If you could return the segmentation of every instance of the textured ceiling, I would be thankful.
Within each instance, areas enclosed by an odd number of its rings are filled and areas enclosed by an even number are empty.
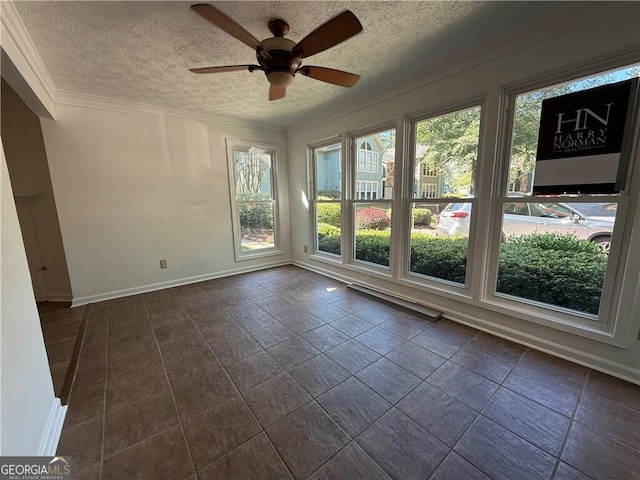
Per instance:
[[[242,72],[199,75],[188,72],[189,68],[219,65],[256,63],[255,52],[202,18],[189,8],[192,2],[152,2],[14,1],[16,8],[57,89],[139,102],[188,111],[225,116],[280,125],[289,125],[396,88],[492,49],[503,48],[510,42],[526,35],[532,38],[551,26],[566,27],[567,18],[585,18],[621,8],[609,2],[461,2],[404,1],[377,2],[367,1],[211,2],[259,39],[270,37],[266,23],[275,16],[290,23],[288,37],[297,42],[315,28],[345,9],[353,10],[365,29],[361,34],[327,51],[314,56],[304,63],[350,71],[362,75],[360,82],[349,90],[298,75],[283,100],[267,101],[268,83],[262,72]]]

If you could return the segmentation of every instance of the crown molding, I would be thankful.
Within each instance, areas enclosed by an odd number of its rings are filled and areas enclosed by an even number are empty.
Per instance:
[[[158,117],[183,121],[188,121],[221,127],[241,128],[262,131],[270,133],[286,134],[286,128],[283,126],[247,121],[231,117],[212,115],[169,108],[160,107],[155,105],[113,98],[64,90],[56,90],[54,99],[56,105],[62,105],[127,114],[139,115],[157,118]]]
[[[31,96],[24,90],[28,86],[40,105],[29,105],[37,111],[42,106],[47,112],[36,112],[53,116],[54,104],[53,100],[56,89],[55,85],[45,66],[43,61],[35,47],[27,30],[12,1],[2,1],[0,18],[1,34],[0,42],[3,51],[10,59],[17,72],[3,71],[3,76],[5,76],[14,89],[26,96]],[[11,78],[13,73],[19,74],[26,83],[25,88],[15,85],[19,78]],[[8,70],[7,64],[3,70]],[[26,101],[30,98],[22,98]]]

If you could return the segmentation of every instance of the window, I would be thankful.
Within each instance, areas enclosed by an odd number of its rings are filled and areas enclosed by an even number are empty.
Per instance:
[[[423,198],[436,198],[438,189],[437,188],[437,184],[425,184],[424,182],[421,186],[421,195],[419,195]]]
[[[610,302],[615,270],[615,261],[610,253],[612,243],[620,229],[617,211],[628,202],[628,195],[563,195],[552,198],[532,195],[535,178],[538,131],[542,100],[549,98],[627,79],[638,75],[638,68],[633,67],[601,74],[515,95],[512,99],[513,110],[509,155],[508,175],[503,187],[506,194],[498,199],[501,219],[500,243],[498,247],[497,270],[493,291],[496,298],[518,303],[533,311],[542,308],[593,319],[605,319]],[[513,196],[522,197],[514,204]]]
[[[478,151],[481,109],[478,105],[468,108],[413,122],[414,167],[407,171],[413,172],[413,197],[408,202],[411,213],[410,247],[408,269],[410,275],[465,285],[468,243],[472,216],[476,166]],[[440,173],[436,183],[422,183],[420,178],[436,172]],[[455,203],[449,197],[460,198]],[[420,200],[429,198],[429,203]]]
[[[426,162],[425,162],[421,164],[422,176],[435,177],[437,176],[437,173],[435,169],[431,167],[428,166]]]
[[[341,256],[342,198],[342,148],[340,143],[329,144],[312,148],[312,160],[314,180],[314,189],[312,197],[315,230],[315,242],[314,251],[317,253]]]
[[[275,184],[274,166],[276,148],[268,146],[258,146],[241,142],[227,141],[227,146],[229,161],[229,171],[233,212],[233,221],[236,256],[236,260],[281,253],[277,248],[277,202]]]
[[[378,173],[379,169],[379,152],[371,151],[369,143],[365,145],[369,147],[368,149],[357,149],[357,166],[358,172]]]
[[[378,181],[356,181],[356,193],[355,198],[360,199],[374,199],[378,198]]]
[[[499,137],[505,144],[493,155],[479,159],[484,104],[469,101],[427,114],[411,116],[403,127],[402,157],[396,158],[395,129],[345,134],[345,145],[352,146],[342,160],[344,187],[336,197],[316,197],[317,252],[342,257],[332,259],[354,270],[390,280],[390,290],[407,287],[449,300],[462,298],[465,308],[478,308],[479,318],[496,312],[609,343],[619,340],[615,325],[604,323],[629,310],[619,296],[633,290],[623,276],[628,274],[630,233],[625,222],[632,217],[629,183],[616,195],[533,195],[540,103],[545,98],[639,75],[639,66],[545,88],[528,87],[506,92],[508,109],[502,108],[503,102],[491,105],[491,118],[505,112]],[[376,173],[366,160],[375,154],[381,167]],[[486,128],[487,141],[494,145],[498,140],[488,135],[495,128]],[[480,167],[483,173],[482,184],[478,182]],[[317,180],[324,174],[315,172]]]
[[[352,183],[352,192],[349,203],[350,211],[352,215],[353,230],[351,236],[353,244],[353,259],[381,267],[388,268],[390,264],[391,228],[391,199],[393,195],[393,169],[388,167],[393,164],[395,152],[395,129],[366,134],[356,138],[354,144],[360,146],[355,155],[356,173]],[[386,177],[383,177],[382,169],[378,166],[383,158],[387,164]],[[385,191],[381,193],[380,188],[384,181]],[[374,145],[381,151],[370,150]]]

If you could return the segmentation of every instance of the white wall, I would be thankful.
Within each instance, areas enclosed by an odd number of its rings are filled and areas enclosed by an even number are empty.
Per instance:
[[[55,397],[26,258],[4,154],[0,147],[2,160],[0,167],[1,181],[0,191],[1,195],[0,256],[1,263],[0,288],[0,455],[8,456],[52,454],[55,450],[66,408],[60,406],[60,401]]]
[[[220,126],[149,111],[137,113],[134,105],[124,106],[107,101],[91,102],[91,108],[70,105],[88,100],[67,97],[66,104],[56,104],[56,120],[42,119],[42,127],[74,297],[74,305],[259,267],[290,260],[286,140],[284,133],[241,126]],[[279,182],[282,255],[236,262],[234,254],[225,142],[229,138],[279,145],[278,169],[285,173]],[[168,269],[160,270],[160,259],[167,259]]]
[[[48,297],[41,300],[64,301],[71,301],[72,295],[59,225],[55,201],[52,188],[39,118],[29,109],[8,84],[3,81],[2,86],[1,120],[2,136],[13,192],[16,197],[25,197],[28,201],[37,239],[42,265],[46,266],[46,271],[40,272],[45,278]],[[20,223],[25,220],[19,217]]]
[[[298,192],[307,191],[306,164],[307,146],[330,137],[388,121],[401,125],[402,116],[435,109],[476,97],[486,97],[484,141],[481,154],[486,169],[479,174],[479,186],[485,199],[491,198],[493,160],[501,153],[497,141],[501,94],[504,87],[618,56],[640,61],[640,30],[638,26],[640,6],[636,4],[619,12],[500,57],[457,67],[396,94],[388,94],[377,102],[351,106],[327,118],[317,119],[289,133],[290,182],[292,227],[292,256],[298,264],[346,279],[367,284],[418,300],[446,312],[449,317],[634,381],[640,383],[640,343],[637,338],[640,321],[638,279],[640,272],[637,247],[640,243],[640,220],[638,216],[638,184],[640,169],[636,166],[630,222],[625,241],[633,249],[625,267],[627,275],[622,285],[622,304],[616,320],[615,339],[607,339],[620,343],[620,348],[595,339],[598,335],[582,336],[517,318],[507,313],[488,308],[478,300],[456,298],[431,288],[422,287],[414,288],[351,268],[315,260],[303,251],[303,245],[313,245],[309,213]],[[482,224],[488,224],[490,217],[489,202],[480,202],[476,215]]]

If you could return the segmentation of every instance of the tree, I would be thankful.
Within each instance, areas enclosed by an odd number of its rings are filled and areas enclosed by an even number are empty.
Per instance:
[[[421,121],[417,125],[417,142],[426,147],[422,156],[417,159],[420,167],[425,163],[428,169],[434,170],[444,177],[449,186],[457,190],[462,190],[468,186],[470,194],[474,191],[473,179],[475,172],[478,149],[480,118],[480,108],[476,107]]]
[[[236,191],[238,195],[249,193],[259,193],[261,188],[262,182],[265,175],[270,170],[270,155],[262,153],[235,151],[234,158],[236,185]]]

